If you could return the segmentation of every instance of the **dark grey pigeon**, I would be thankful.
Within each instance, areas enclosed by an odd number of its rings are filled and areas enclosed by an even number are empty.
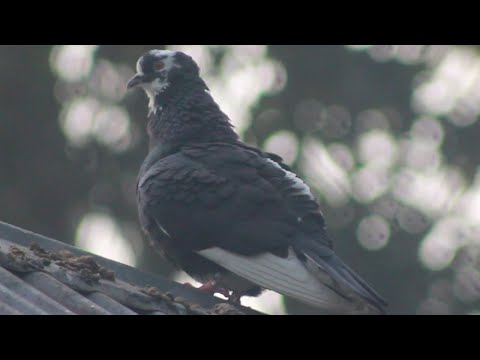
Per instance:
[[[184,53],[164,50],[152,50],[143,55],[137,62],[137,74],[128,82],[128,88],[142,87],[150,99],[148,130],[150,150],[140,170],[137,188],[138,207],[141,224],[156,249],[169,261],[203,284],[200,290],[227,295],[233,302],[239,303],[242,296],[257,296],[265,289],[269,289],[333,313],[345,314],[384,313],[386,302],[335,254],[319,205],[308,186],[285,165],[280,157],[242,143],[235,132],[227,115],[223,113],[212,97],[207,86],[200,76],[198,67],[192,58]]]

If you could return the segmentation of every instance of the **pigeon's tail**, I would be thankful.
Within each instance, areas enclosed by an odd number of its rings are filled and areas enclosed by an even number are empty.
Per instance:
[[[354,313],[369,313],[386,314],[385,309],[387,302],[368,284],[342,261],[332,250],[319,245],[310,243],[308,247],[297,250],[302,254],[306,261],[306,267],[325,285],[329,287],[340,295],[358,304],[358,308],[354,309]]]
[[[214,247],[197,252],[202,256],[214,262],[237,275],[263,288],[272,290],[332,313],[344,314],[365,313],[356,306],[362,304],[354,302],[340,293],[334,288],[319,280],[317,276],[307,269],[305,260],[304,262],[291,247],[286,258],[269,253],[260,254],[255,256],[245,256],[233,253],[218,247]]]

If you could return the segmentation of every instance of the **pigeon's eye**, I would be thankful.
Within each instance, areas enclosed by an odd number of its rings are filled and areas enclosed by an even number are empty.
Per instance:
[[[162,70],[165,66],[165,65],[163,61],[158,61],[154,63],[154,67],[153,65],[155,71],[159,71]]]

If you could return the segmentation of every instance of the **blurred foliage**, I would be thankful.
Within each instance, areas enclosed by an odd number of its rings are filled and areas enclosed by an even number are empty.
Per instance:
[[[197,60],[214,96],[235,124],[245,141],[280,154],[310,183],[320,201],[340,256],[388,299],[392,314],[476,314],[480,309],[480,174],[479,169],[480,59],[477,46],[378,45],[344,46],[203,46],[166,46],[188,52]],[[1,121],[0,142],[0,220],[76,245],[146,270],[173,276],[172,269],[151,251],[139,230],[135,201],[136,174],[147,151],[145,128],[147,109],[145,96],[140,92],[125,93],[125,82],[133,74],[135,62],[144,51],[165,45],[87,45],[81,46],[0,46],[0,115]],[[315,311],[293,301],[285,300],[286,310],[291,313],[311,313]]]

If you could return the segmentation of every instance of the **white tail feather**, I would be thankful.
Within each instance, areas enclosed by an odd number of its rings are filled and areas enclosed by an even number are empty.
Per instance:
[[[214,262],[232,272],[264,288],[269,289],[312,305],[326,310],[344,312],[349,312],[355,304],[340,296],[329,288],[322,284],[317,277],[310,273],[304,265],[298,258],[291,248],[287,258],[282,258],[269,253],[250,257],[235,254],[217,247],[204,250],[197,252],[202,256]]]

